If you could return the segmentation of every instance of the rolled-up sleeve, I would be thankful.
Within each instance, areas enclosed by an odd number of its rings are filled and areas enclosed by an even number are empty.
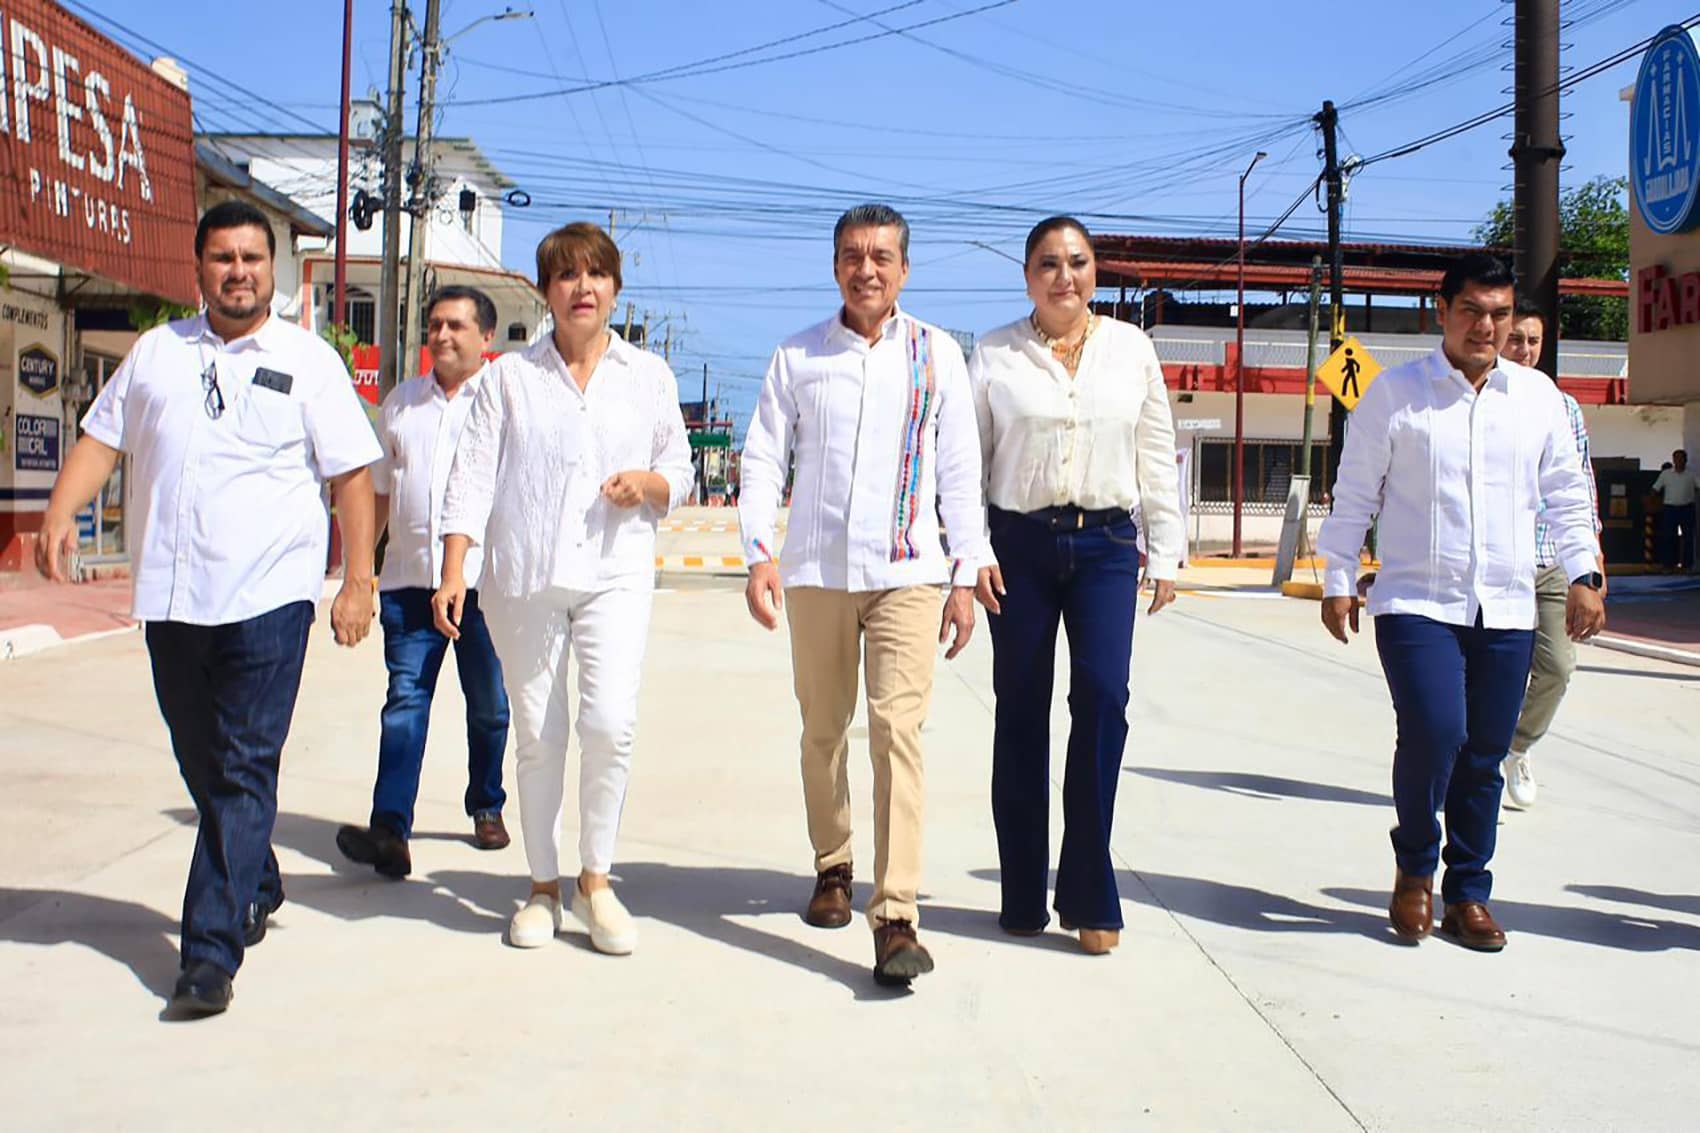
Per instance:
[[[669,486],[668,507],[655,513],[659,517],[684,504],[689,498],[694,486],[694,475],[688,438],[679,404],[677,382],[672,370],[663,364],[658,375],[655,408],[655,422],[650,470],[662,476]]]
[[[987,535],[983,493],[982,445],[969,375],[955,342],[946,340],[937,344],[939,407],[936,419],[938,507],[952,561],[952,584],[958,586],[974,585],[979,568],[995,565],[996,560]]]
[[[503,387],[506,371],[500,359],[493,363],[479,389],[458,444],[445,489],[441,530],[444,535],[457,534],[469,537],[474,543],[483,544],[495,497],[498,469],[504,433],[506,406]]]
[[[1390,424],[1390,400],[1395,383],[1385,380],[1373,383],[1353,410],[1333,491],[1333,507],[1318,533],[1317,548],[1325,560],[1324,597],[1349,597],[1355,594],[1362,547],[1371,524],[1382,509],[1386,479],[1391,459]]]
[[[784,350],[776,350],[767,371],[741,455],[739,507],[740,536],[746,561],[751,564],[776,560],[775,544],[778,513],[790,464],[797,411],[791,393]]]
[[[1147,558],[1146,573],[1152,580],[1176,580],[1185,546],[1184,522],[1180,513],[1175,434],[1172,415],[1160,362],[1148,339],[1139,343],[1138,371],[1147,388],[1135,429],[1136,464],[1139,504],[1145,527]]]

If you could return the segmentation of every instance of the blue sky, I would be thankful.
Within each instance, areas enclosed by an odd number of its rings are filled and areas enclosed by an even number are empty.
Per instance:
[[[1096,232],[1232,236],[1237,176],[1258,149],[1270,152],[1248,181],[1248,231],[1258,233],[1302,194],[1320,167],[1318,136],[1306,121],[1328,97],[1341,106],[1342,154],[1375,155],[1509,102],[1511,58],[1508,0],[1448,0],[1422,5],[1336,0],[1288,4],[1226,0],[1161,5],[1115,0],[444,0],[446,35],[508,6],[535,10],[535,19],[484,23],[453,42],[442,84],[442,132],[470,137],[534,199],[529,210],[509,210],[504,259],[526,271],[537,239],[560,222],[616,216],[627,258],[625,296],[683,339],[673,358],[685,389],[696,389],[703,362],[729,401],[748,406],[774,343],[835,309],[829,230],[838,211],[861,200],[892,199],[914,226],[908,308],[941,325],[981,333],[1027,310],[1017,263],[1025,229],[1053,211],[1082,214]],[[200,119],[210,129],[334,130],[342,3],[298,0],[283,19],[275,7],[175,0],[165,21],[158,0],[90,0],[71,9],[119,22],[253,93],[234,97],[190,73]],[[1459,242],[1509,188],[1507,117],[1413,155],[1368,167],[1350,186],[1347,239]],[[1627,111],[1617,94],[1635,75],[1629,60],[1566,92],[1567,184],[1623,172]],[[1697,11],[1672,0],[1566,0],[1565,66],[1578,71]],[[355,94],[385,80],[389,3],[356,0]],[[1279,235],[1318,236],[1324,219],[1307,198]],[[494,101],[587,84],[609,84],[567,95]]]

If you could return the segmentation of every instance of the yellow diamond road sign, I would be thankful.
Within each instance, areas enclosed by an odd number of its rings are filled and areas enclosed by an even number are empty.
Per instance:
[[[1318,368],[1317,377],[1348,410],[1352,410],[1382,368],[1365,347],[1354,337],[1348,337]]]

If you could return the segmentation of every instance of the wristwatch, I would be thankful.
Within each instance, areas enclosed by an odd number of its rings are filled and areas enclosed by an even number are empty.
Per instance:
[[[1583,585],[1595,590],[1601,589],[1604,583],[1603,575],[1597,571],[1584,574],[1572,580],[1571,585]]]

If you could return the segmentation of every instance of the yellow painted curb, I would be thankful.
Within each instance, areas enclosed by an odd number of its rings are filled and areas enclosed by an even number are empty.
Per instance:
[[[1296,581],[1289,581],[1282,584],[1281,591],[1284,596],[1320,601],[1323,597],[1323,586],[1319,584]]]

